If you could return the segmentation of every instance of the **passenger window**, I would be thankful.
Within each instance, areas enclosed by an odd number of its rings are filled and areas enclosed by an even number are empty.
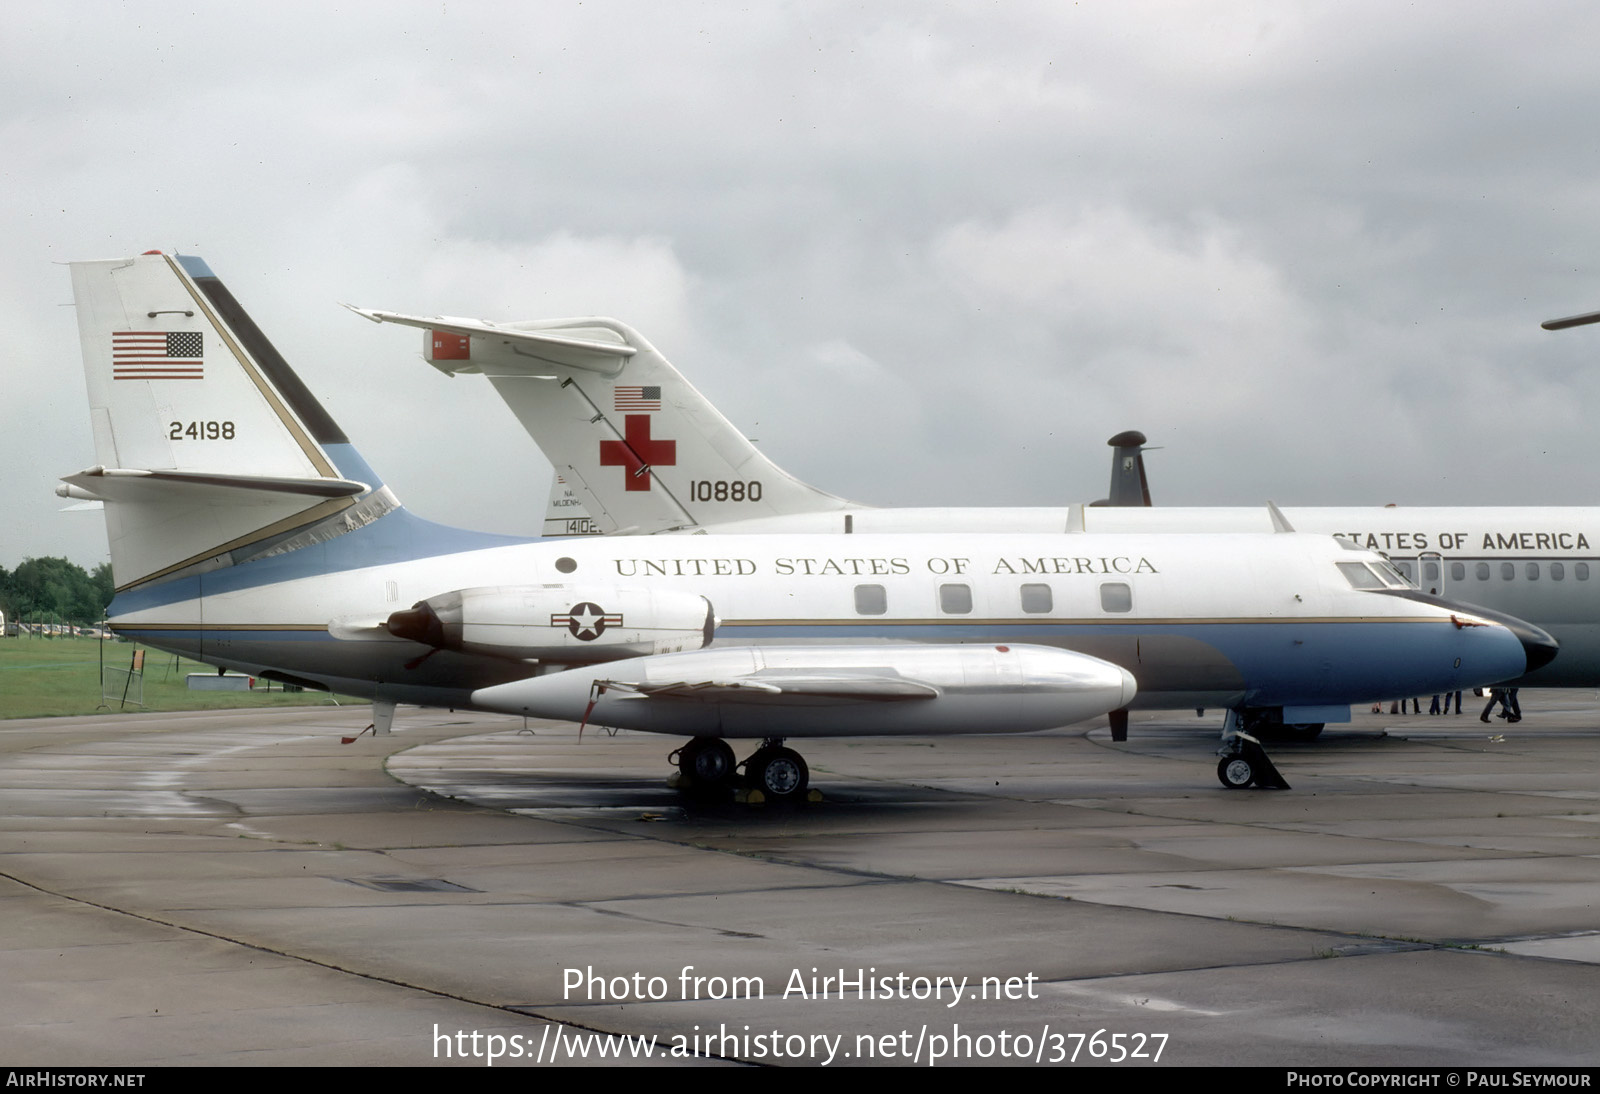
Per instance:
[[[1540,576],[1540,567],[1538,563],[1534,562],[1529,562],[1526,567],[1527,578],[1530,580],[1538,580]]]
[[[1362,563],[1343,562],[1335,564],[1355,589],[1380,589],[1384,587],[1384,583],[1372,570]]]
[[[1440,576],[1440,569],[1438,563],[1431,560],[1422,564],[1422,569],[1424,580],[1431,583],[1438,581]]]
[[[940,607],[943,612],[954,614],[969,614],[972,610],[972,596],[970,586],[965,584],[942,584],[939,588]]]
[[[886,614],[887,608],[885,587],[877,584],[857,585],[854,590],[856,613],[863,615],[879,615]]]
[[[1053,611],[1053,595],[1051,587],[1046,584],[1030,583],[1021,585],[1021,605],[1023,612],[1031,614],[1047,613]]]
[[[1476,578],[1480,581],[1490,581],[1491,573],[1490,565],[1486,562],[1478,562],[1475,567]]]
[[[1105,583],[1100,586],[1102,609],[1108,612],[1131,612],[1131,587],[1125,583]]]
[[[1564,565],[1560,562],[1552,562],[1550,565],[1550,576],[1553,581],[1562,581],[1564,578]]]
[[[1575,579],[1581,581],[1585,581],[1589,579],[1589,567],[1587,563],[1583,562],[1579,562],[1574,565]]]
[[[1452,562],[1450,568],[1450,572],[1451,580],[1456,582],[1463,581],[1466,576],[1465,564],[1458,562]]]
[[[1515,568],[1513,563],[1509,562],[1503,562],[1501,568],[1501,576],[1503,581],[1510,581],[1514,579],[1515,573]]]

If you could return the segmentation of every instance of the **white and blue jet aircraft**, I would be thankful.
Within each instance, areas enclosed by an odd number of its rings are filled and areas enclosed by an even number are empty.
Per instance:
[[[1297,533],[1188,536],[789,533],[528,540],[443,528],[406,511],[215,275],[200,259],[149,252],[134,258],[71,264],[98,464],[64,479],[63,496],[104,503],[117,593],[109,613],[116,632],[227,669],[370,697],[383,724],[400,702],[588,721],[691,738],[673,754],[682,774],[701,787],[731,785],[738,771],[769,799],[805,793],[807,765],[783,740],[806,736],[1026,732],[1134,708],[1276,709],[1301,720],[1352,702],[1472,686],[1517,676],[1555,656],[1555,641],[1533,626],[1417,593],[1377,553]],[[642,348],[625,335],[551,334],[546,352],[597,367]],[[1235,733],[1218,767],[1225,786],[1247,786],[1271,767]],[[740,766],[727,739],[763,742]]]
[[[1110,438],[1114,450],[1110,493],[1104,502],[1060,507],[881,508],[846,501],[794,479],[771,463],[637,331],[612,319],[590,318],[507,323],[352,309],[368,319],[424,329],[423,357],[446,374],[483,373],[555,467],[561,479],[545,530],[555,535],[624,529],[660,533],[856,533],[1269,532],[1284,524],[1300,532],[1337,535],[1383,554],[1425,593],[1467,602],[1531,622],[1556,637],[1562,653],[1512,683],[1531,687],[1600,687],[1600,507],[1152,507],[1142,452],[1147,438],[1132,430]],[[1250,725],[1264,729],[1276,720],[1272,712],[1254,707]],[[1544,324],[1552,330],[1596,320],[1596,313]],[[1315,734],[1319,718],[1301,721],[1302,736]]]

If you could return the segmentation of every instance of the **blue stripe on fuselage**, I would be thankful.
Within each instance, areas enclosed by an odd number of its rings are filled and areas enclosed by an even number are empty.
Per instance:
[[[1418,689],[1442,690],[1491,682],[1520,673],[1521,645],[1505,631],[1461,631],[1445,622],[1216,623],[1135,625],[1015,622],[1000,624],[877,623],[871,627],[796,623],[719,627],[716,637],[720,646],[826,641],[854,645],[878,642],[1029,643],[1091,652],[1097,641],[1129,643],[1165,636],[1189,640],[1209,648],[1240,676],[1234,687],[1208,673],[1218,666],[1171,656],[1166,661],[1122,664],[1138,678],[1159,675],[1167,686],[1141,693],[1137,706],[1159,706],[1161,694],[1199,692],[1242,693],[1246,706],[1345,704],[1406,694]],[[161,648],[173,644],[189,647],[224,633],[234,642],[226,660],[253,663],[262,660],[248,650],[253,642],[303,644],[305,663],[270,663],[284,671],[318,679],[329,668],[321,651],[336,647],[353,654],[354,647],[313,627],[302,630],[213,629],[149,630],[133,625],[118,631]],[[1437,658],[1437,680],[1423,684],[1418,669]],[[410,673],[376,682],[399,685]],[[438,687],[439,680],[414,681]],[[387,662],[399,656],[391,649]]]
[[[1468,637],[1444,620],[1427,622],[1361,621],[1312,623],[1287,620],[1279,624],[1259,621],[1115,625],[1011,621],[1001,624],[874,623],[867,636],[859,625],[792,625],[720,626],[715,637],[724,645],[822,641],[856,644],[863,642],[1028,643],[1076,650],[1118,662],[1140,680],[1156,672],[1170,680],[1173,670],[1184,671],[1178,660],[1131,662],[1094,648],[1107,641],[1125,646],[1166,636],[1194,641],[1214,650],[1238,672],[1248,706],[1313,705],[1367,701],[1352,695],[1352,680],[1372,689],[1370,698],[1391,697],[1420,688],[1419,665],[1438,664],[1437,680],[1427,691],[1496,682],[1521,674],[1525,665],[1521,645],[1511,633],[1499,628]]]

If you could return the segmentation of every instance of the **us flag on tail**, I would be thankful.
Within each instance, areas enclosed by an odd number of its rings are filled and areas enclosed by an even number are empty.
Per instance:
[[[203,379],[203,336],[201,332],[118,332],[112,334],[112,352],[113,378],[117,380],[136,380]]]
[[[661,387],[657,385],[646,386],[632,385],[619,385],[614,388],[614,410],[619,412],[632,411],[661,411]]]

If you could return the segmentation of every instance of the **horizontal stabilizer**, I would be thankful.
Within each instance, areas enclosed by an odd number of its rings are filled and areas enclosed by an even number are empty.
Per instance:
[[[86,494],[100,500],[134,501],[178,496],[198,500],[249,502],[244,496],[251,493],[271,496],[294,495],[316,498],[344,498],[361,494],[369,488],[367,484],[350,480],[324,477],[302,478],[108,468],[97,466],[64,478],[67,489],[57,488],[61,496],[82,497]]]
[[[529,330],[458,317],[423,317],[372,309],[364,309],[346,304],[348,309],[374,322],[388,322],[468,338],[477,337],[499,342],[511,348],[517,356],[526,357],[527,372],[537,372],[541,362],[608,374],[615,374],[626,360],[637,352],[636,348],[623,342],[585,338],[539,330]],[[435,354],[429,361],[445,373],[480,372],[480,367],[469,359],[454,360]],[[500,360],[498,371],[508,372],[505,361]]]

